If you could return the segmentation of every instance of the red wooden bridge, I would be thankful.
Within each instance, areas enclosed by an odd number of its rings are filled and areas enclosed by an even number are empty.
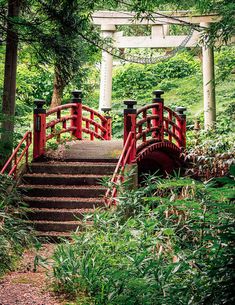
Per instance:
[[[160,171],[160,174],[170,173],[181,166],[180,154],[186,145],[186,119],[184,107],[177,107],[175,112],[164,105],[164,101],[162,97],[163,91],[159,90],[153,92],[154,96],[151,103],[137,110],[135,109],[136,101],[130,100],[123,103],[127,106],[124,110],[124,134],[122,143],[112,139],[111,116],[103,115],[82,104],[82,91],[74,91],[72,100],[67,104],[46,111],[44,108],[45,100],[36,100],[35,103],[33,132],[27,132],[1,171],[1,175],[7,172],[17,178],[18,168],[20,163],[25,156],[27,171],[22,177],[19,188],[22,192],[25,200],[33,210],[28,217],[34,224],[37,230],[43,235],[51,235],[76,229],[84,212],[88,212],[96,206],[115,203],[114,199],[117,195],[116,185],[124,179],[124,169],[128,166],[137,165],[139,176],[143,173]],[[69,133],[75,141],[60,159],[52,160],[45,159],[47,144],[53,137],[60,144],[64,133]],[[107,175],[111,177],[112,187],[107,190],[99,184],[99,179]],[[33,162],[29,163],[29,149],[33,145]]]

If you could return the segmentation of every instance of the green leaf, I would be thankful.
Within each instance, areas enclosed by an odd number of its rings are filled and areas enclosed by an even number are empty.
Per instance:
[[[174,235],[174,230],[171,228],[166,228],[164,229],[163,230],[163,234],[168,235],[166,236],[170,236]]]
[[[235,164],[232,164],[229,169],[229,173],[233,176],[235,177]]]

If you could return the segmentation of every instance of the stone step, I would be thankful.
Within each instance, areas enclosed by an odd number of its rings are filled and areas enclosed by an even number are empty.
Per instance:
[[[33,227],[36,231],[43,232],[65,232],[80,231],[84,230],[87,226],[91,226],[92,224],[92,222],[87,222],[89,221],[84,222],[80,221],[48,221],[41,220],[37,221],[25,221],[29,226]]]
[[[61,186],[55,185],[31,185],[23,184],[18,187],[18,188],[20,192],[24,195],[31,197],[73,197],[92,198],[97,197],[95,198],[100,198],[104,195],[106,191],[105,187],[93,185],[89,186],[82,186],[70,185],[72,186],[64,185],[59,185]]]
[[[79,235],[79,232],[76,233],[72,232],[65,232],[47,231],[36,231],[36,235],[39,240],[43,243],[63,243],[65,239],[66,240],[67,240],[71,239],[73,234]]]
[[[63,160],[41,159],[30,164],[28,172],[24,175],[18,188],[23,195],[23,199],[30,209],[27,213],[25,222],[32,226],[36,231],[37,236],[45,240],[58,242],[63,238],[70,238],[71,234],[77,234],[81,231],[92,225],[93,213],[95,208],[100,207],[106,207],[103,198],[107,188],[100,185],[101,179],[108,176],[110,179],[116,167],[118,150],[116,152],[116,144],[108,143],[87,143],[79,141],[77,146],[70,149],[68,153],[64,154]],[[106,150],[110,147],[113,148],[105,155]]]
[[[30,174],[26,174],[24,175],[22,180],[24,183],[38,185],[91,185],[97,185],[101,184],[102,179],[104,179],[109,176],[102,175],[82,174],[78,175],[74,174],[75,175],[67,174],[57,174],[37,173],[34,173]],[[109,178],[111,177],[110,175]]]
[[[82,208],[86,209],[87,208],[102,207],[105,205],[103,200],[98,198],[84,198],[62,197],[29,197],[25,196],[24,195],[23,200],[30,208],[42,208],[69,209],[78,209]]]
[[[66,162],[70,163],[71,162],[79,162],[96,163],[102,163],[109,164],[116,163],[118,162],[118,158],[95,158],[91,159],[88,157],[81,158],[77,157],[71,158],[65,158],[67,157],[63,158],[63,161]],[[60,161],[62,159],[57,159],[57,160],[54,158],[52,159],[56,161]]]
[[[82,174],[105,175],[112,175],[114,171],[116,166],[116,162],[109,163],[99,162],[45,162],[35,162],[31,163],[29,168],[29,172],[33,173],[37,173],[60,174],[75,174],[77,175]]]
[[[94,211],[94,209],[68,209],[70,210],[64,209],[51,209],[53,208],[48,209],[44,208],[44,209],[35,208],[26,213],[28,214],[25,216],[32,221],[44,220],[47,221],[74,221],[83,219],[84,217],[89,215],[89,219],[92,218],[92,214]]]

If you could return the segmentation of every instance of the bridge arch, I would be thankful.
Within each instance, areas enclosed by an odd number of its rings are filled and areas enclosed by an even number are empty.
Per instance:
[[[172,174],[174,170],[177,170],[182,167],[183,163],[181,156],[181,150],[175,144],[170,142],[166,140],[162,142],[154,141],[149,142],[143,147],[137,148],[137,156],[136,160],[138,168],[139,181],[141,181],[141,176],[147,173],[152,174],[157,173],[162,176],[166,176],[166,174]]]

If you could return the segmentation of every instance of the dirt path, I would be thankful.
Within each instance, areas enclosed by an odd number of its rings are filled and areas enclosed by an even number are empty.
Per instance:
[[[0,280],[0,305],[57,305],[72,304],[67,302],[63,301],[57,297],[50,290],[50,284],[47,277],[45,268],[39,267],[34,273],[34,265],[35,251],[30,250],[25,252],[21,262],[20,262],[19,266],[15,272],[11,272],[1,279]],[[54,245],[50,244],[45,244],[40,251],[39,255],[43,257],[50,257],[53,251]]]

